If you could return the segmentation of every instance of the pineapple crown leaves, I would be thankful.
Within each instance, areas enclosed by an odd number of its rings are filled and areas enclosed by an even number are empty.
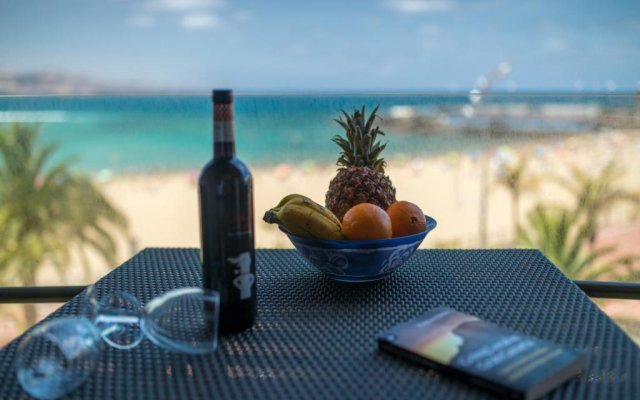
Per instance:
[[[378,105],[371,113],[367,119],[364,106],[359,110],[355,109],[352,115],[342,110],[343,118],[334,119],[345,131],[345,137],[337,135],[331,139],[340,147],[342,151],[336,163],[342,169],[352,166],[363,167],[368,167],[383,172],[386,165],[385,159],[379,158],[382,152],[386,147],[386,143],[382,144],[376,140],[378,135],[384,136],[386,134],[377,126],[373,127],[377,115]]]

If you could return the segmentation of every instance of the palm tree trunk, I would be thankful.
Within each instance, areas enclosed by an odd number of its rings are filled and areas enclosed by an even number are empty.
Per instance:
[[[597,212],[587,212],[586,216],[587,222],[586,220],[587,228],[589,231],[588,242],[590,249],[594,249],[597,238],[598,232],[598,227],[596,218],[598,217]]]
[[[519,201],[520,195],[517,190],[513,189],[512,192],[512,215],[514,244],[517,240],[518,231],[519,225]]]
[[[478,221],[480,248],[484,248],[487,247],[487,231],[489,200],[489,155],[483,152],[480,158],[480,170],[481,174],[480,179],[480,194],[479,198],[480,202],[479,209],[479,223]],[[488,138],[485,138],[488,142]]]
[[[24,303],[23,307],[25,318],[25,322],[28,328],[32,326],[37,322],[37,314],[36,305],[32,303]],[[22,274],[22,282],[24,286],[35,286],[35,268],[27,267]]]
[[[595,230],[589,237],[589,245],[592,250],[595,246],[595,245],[597,238],[597,233]]]
[[[31,303],[25,303],[24,305],[23,303],[23,307],[25,318],[25,322],[28,328],[34,325],[37,321],[37,313],[35,304]]]

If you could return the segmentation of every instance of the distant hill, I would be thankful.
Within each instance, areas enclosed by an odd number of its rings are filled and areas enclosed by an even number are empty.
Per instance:
[[[81,75],[58,72],[12,72],[0,71],[0,95],[61,95],[94,94],[115,94],[120,93],[143,92],[147,93],[157,91],[141,85],[129,85],[104,82]]]

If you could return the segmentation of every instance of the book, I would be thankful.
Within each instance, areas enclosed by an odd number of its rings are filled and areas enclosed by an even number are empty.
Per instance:
[[[506,397],[518,399],[535,399],[549,392],[580,372],[586,364],[586,353],[513,331],[448,308],[437,308],[426,313],[417,318],[394,327],[378,336],[379,348],[454,377],[458,377],[470,383],[483,387]]]

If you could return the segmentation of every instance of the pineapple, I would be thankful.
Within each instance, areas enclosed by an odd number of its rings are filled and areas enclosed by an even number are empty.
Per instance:
[[[375,204],[386,210],[392,203],[396,202],[395,190],[388,176],[383,173],[387,162],[379,156],[387,145],[376,141],[377,135],[385,135],[377,126],[373,128],[378,108],[377,106],[367,119],[365,115],[365,106],[360,110],[355,110],[352,116],[343,111],[346,121],[341,118],[335,120],[345,131],[345,137],[337,135],[332,139],[342,150],[336,164],[340,167],[337,174],[330,182],[325,201],[327,207],[341,220],[346,212],[352,207],[357,204],[366,202]]]

